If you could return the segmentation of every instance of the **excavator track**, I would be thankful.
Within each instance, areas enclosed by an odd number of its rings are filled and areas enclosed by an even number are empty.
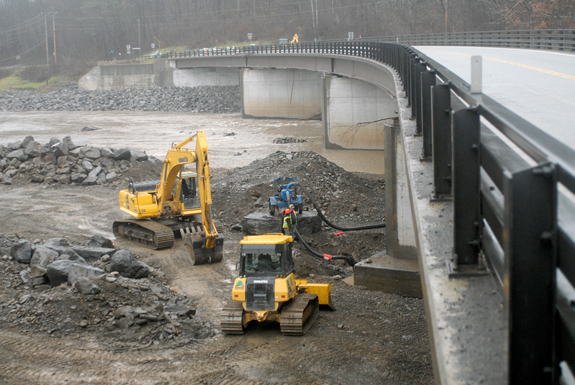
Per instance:
[[[244,311],[242,303],[237,301],[229,301],[223,308],[221,314],[221,329],[224,334],[244,334],[246,326],[244,322]]]
[[[115,236],[133,240],[153,247],[156,249],[161,249],[173,247],[174,242],[174,234],[171,228],[151,220],[121,220],[113,222],[113,231]]]
[[[280,322],[281,333],[285,335],[298,336],[306,335],[305,334],[313,324],[318,317],[319,309],[319,302],[317,294],[299,294],[281,309]]]

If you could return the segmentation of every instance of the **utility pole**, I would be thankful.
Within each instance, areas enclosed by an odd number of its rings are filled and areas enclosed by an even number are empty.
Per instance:
[[[52,15],[53,21],[53,37],[54,53],[55,65],[57,65],[57,55],[56,44],[55,25],[55,16],[57,13],[58,12],[54,12]]]
[[[138,46],[140,58],[141,58],[141,48],[140,31],[140,20],[139,18],[137,19],[138,23]]]
[[[47,25],[47,13],[42,13],[44,14],[45,24],[45,32],[46,50],[46,61],[48,68],[50,64],[49,59],[48,44]]]

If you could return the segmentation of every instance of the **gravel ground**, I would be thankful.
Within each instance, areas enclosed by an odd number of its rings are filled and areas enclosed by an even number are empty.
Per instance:
[[[117,282],[101,282],[101,294],[89,297],[80,295],[74,287],[34,288],[22,281],[22,273],[28,266],[9,260],[0,260],[2,305],[0,309],[0,382],[10,384],[98,383],[139,384],[190,383],[229,384],[252,383],[272,384],[297,382],[315,384],[432,384],[431,358],[422,301],[350,286],[341,279],[353,272],[344,265],[326,262],[312,256],[297,243],[295,257],[298,275],[313,281],[333,284],[332,297],[337,311],[320,311],[321,315],[305,337],[282,337],[277,324],[252,324],[244,336],[223,336],[219,330],[219,310],[229,298],[242,233],[232,229],[246,213],[267,210],[267,205],[259,208],[258,197],[266,197],[271,192],[270,181],[277,176],[291,176],[306,184],[311,184],[328,217],[343,224],[379,222],[383,215],[384,182],[381,176],[348,172],[312,152],[276,153],[242,168],[212,170],[214,211],[224,226],[225,245],[224,262],[215,265],[192,266],[180,241],[171,249],[156,251],[122,240],[114,241],[116,247],[130,250],[140,260],[153,268],[155,275],[142,280],[121,279]],[[0,202],[6,209],[1,212],[3,247],[21,237],[41,242],[53,237],[65,236],[72,242],[82,243],[96,233],[109,236],[111,223],[123,215],[117,208],[117,192],[120,181],[105,185],[79,186],[23,184],[4,186]],[[120,306],[145,307],[167,305],[183,301],[197,311],[193,317],[176,319],[178,333],[170,333],[167,320],[108,330],[105,319]],[[333,231],[326,228],[312,236],[314,246],[328,252],[347,253],[361,259],[384,247],[384,233],[373,230],[334,237]],[[147,167],[138,171],[137,164],[130,171],[130,176],[147,178],[153,170]],[[165,298],[155,297],[152,286],[160,289]],[[358,202],[356,212],[348,202]]]

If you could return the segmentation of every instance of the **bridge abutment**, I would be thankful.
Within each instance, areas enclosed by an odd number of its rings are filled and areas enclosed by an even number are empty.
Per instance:
[[[324,149],[359,149],[384,150],[384,125],[392,123],[397,116],[397,102],[380,88],[364,81],[356,79],[330,75],[326,75],[323,79],[323,109]]]

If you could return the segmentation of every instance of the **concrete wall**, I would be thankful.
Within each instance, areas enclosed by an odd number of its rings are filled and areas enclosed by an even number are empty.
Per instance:
[[[160,59],[153,64],[134,64],[100,65],[96,67],[79,80],[79,88],[86,90],[112,90],[128,88],[147,88],[159,86],[173,86],[172,72],[168,67],[166,59]]]
[[[188,87],[211,86],[238,86],[240,83],[239,79],[240,75],[240,70],[237,68],[193,68],[191,69],[175,69],[173,72],[173,84],[177,87]]]
[[[369,83],[360,80],[327,75],[323,79],[323,110],[324,148],[331,149],[345,148],[350,149],[375,149],[380,150],[384,149],[384,124],[390,124],[397,115],[397,102],[380,88]]]
[[[240,86],[242,94],[242,114],[244,118],[279,118],[302,119],[319,119],[321,115],[321,78],[318,72],[302,70],[282,69],[241,69]]]

